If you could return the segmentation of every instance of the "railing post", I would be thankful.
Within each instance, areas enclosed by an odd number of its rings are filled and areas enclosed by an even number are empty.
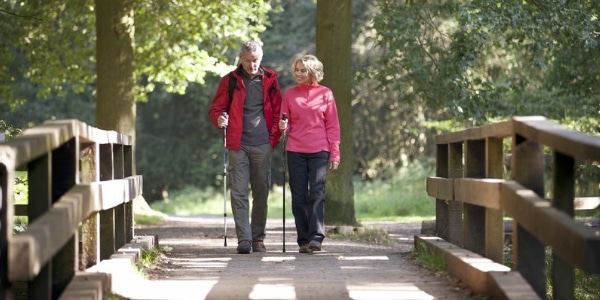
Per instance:
[[[118,249],[127,243],[126,238],[126,225],[125,227],[126,212],[125,203],[116,206],[113,210],[114,210],[115,239],[115,248]],[[123,179],[124,177],[125,166],[124,165],[124,146],[115,144],[113,147],[114,176],[114,179]]]
[[[458,246],[462,247],[463,243],[463,202],[457,201],[450,201],[448,205],[449,235],[448,241]],[[464,176],[463,171],[464,170],[463,163],[463,142],[458,143],[452,143],[449,145],[448,158],[448,178],[461,178]]]
[[[490,259],[498,263],[504,264],[504,223],[503,219],[504,215],[503,211],[498,209],[486,208],[485,211],[485,256]],[[485,177],[488,178],[500,179],[504,178],[504,164],[503,138],[487,138],[485,151],[486,155],[485,168]]]
[[[28,220],[30,224],[49,210],[52,205],[52,160],[53,152],[51,152],[29,163],[27,167],[28,173],[28,208],[27,212]],[[51,299],[52,291],[52,276],[53,262],[51,259],[48,264],[42,267],[39,273],[34,280],[28,283],[27,292],[28,299]]]
[[[485,208],[481,206],[465,203],[463,205],[464,218],[463,225],[463,244],[465,248],[483,256],[485,255],[485,230],[486,226],[485,213]],[[485,173],[486,161],[485,144],[485,140],[467,140],[465,143],[465,177],[470,178],[485,178]]]
[[[444,199],[436,199],[436,218],[435,231],[437,236],[445,240],[449,240],[449,224],[448,201]],[[436,177],[448,178],[448,144],[437,144],[436,161]]]
[[[12,191],[8,191],[9,183],[15,180],[9,174],[5,165],[0,163],[0,300],[9,299],[13,298],[9,294],[10,284],[8,280],[8,254],[7,256],[8,240],[12,234],[13,226],[12,219],[13,221],[13,208],[9,200],[11,199]]]
[[[77,184],[78,180],[79,156],[79,140],[76,136],[58,148],[52,151],[52,174],[51,178],[52,182],[52,203],[56,202],[67,192]],[[52,296],[54,300],[59,297],[74,276],[79,267],[79,235],[76,230],[73,235],[61,249],[52,259]]]
[[[82,239],[81,244],[81,253],[80,269],[85,270],[99,262],[99,234],[100,230],[99,225],[99,213],[94,212],[82,223],[81,232]],[[82,163],[82,169],[88,170],[82,175],[82,183],[90,184],[90,183],[99,181],[99,148],[98,144],[94,143],[86,147],[85,154],[81,159]]]
[[[100,260],[109,259],[116,249],[115,244],[115,232],[114,209],[102,210],[99,218],[101,231],[99,236],[100,244]],[[101,144],[99,153],[100,157],[100,177],[101,181],[108,181],[114,179],[114,167],[113,144]]]
[[[133,204],[133,200],[125,203],[125,240],[129,241],[133,240],[134,234],[134,219]],[[124,166],[124,178],[128,177],[133,176],[135,171],[134,164],[134,153],[132,145],[125,145],[123,150]]]
[[[574,198],[575,194],[574,190],[575,178],[575,162],[573,158],[556,151],[553,151],[553,189],[554,201],[553,205],[573,218],[574,214]],[[574,299],[574,290],[575,280],[573,267],[567,262],[557,255],[553,253],[552,277],[553,289],[553,299]]]
[[[546,298],[545,291],[546,286],[545,265],[545,246],[533,235],[523,228],[515,220],[513,228],[513,259],[515,267],[528,282],[539,296],[544,299]],[[537,143],[528,140],[517,134],[513,137],[512,146],[512,150],[511,173],[514,180],[526,188],[530,189],[540,197],[544,198],[544,165],[543,146]]]

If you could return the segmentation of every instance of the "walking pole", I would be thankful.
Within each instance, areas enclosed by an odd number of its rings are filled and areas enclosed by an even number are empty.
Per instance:
[[[286,134],[287,128],[286,128],[283,133],[283,252],[286,252],[285,243],[285,213],[286,201],[285,197],[286,171],[286,156],[287,158],[286,151]],[[282,120],[286,121],[288,116],[284,113],[282,116]]]
[[[224,247],[227,247],[227,214],[226,204],[227,200],[226,193],[227,186],[226,188],[227,183],[226,179],[227,173],[227,155],[226,142],[227,126],[223,126],[223,144],[224,148],[223,157],[223,192],[224,206],[223,204],[224,210]],[[227,116],[227,112],[223,112],[223,116]]]

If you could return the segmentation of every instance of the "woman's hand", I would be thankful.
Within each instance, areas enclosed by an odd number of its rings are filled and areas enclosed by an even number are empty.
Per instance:
[[[330,161],[329,164],[329,170],[331,171],[335,171],[337,170],[340,163],[341,162]]]
[[[288,120],[286,119],[287,120],[280,119],[279,124],[279,128],[281,131],[285,131],[287,128]]]

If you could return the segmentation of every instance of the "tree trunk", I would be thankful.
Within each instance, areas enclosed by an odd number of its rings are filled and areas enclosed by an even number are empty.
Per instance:
[[[352,0],[318,0],[317,5],[316,30],[316,39],[317,57],[323,62],[325,75],[323,85],[330,87],[335,95],[341,129],[341,164],[336,172],[330,172],[327,177],[325,218],[328,224],[355,225],[356,221],[354,208],[353,173],[354,157],[352,133],[351,98],[351,82],[352,78],[351,61],[352,6]]]
[[[136,115],[135,92],[134,49],[134,26],[133,13],[131,1],[125,0],[95,0],[96,22],[96,33],[97,37],[96,48],[97,85],[96,96],[96,127],[107,130],[114,130],[120,133],[130,135],[135,146],[135,133]]]

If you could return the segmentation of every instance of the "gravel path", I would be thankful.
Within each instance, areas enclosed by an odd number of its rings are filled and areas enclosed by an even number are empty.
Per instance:
[[[283,239],[282,220],[269,220],[267,226],[267,237],[265,242],[268,252],[242,255],[236,253],[237,242],[231,217],[227,221],[227,248],[223,241],[224,226],[222,217],[199,216],[195,217],[170,217],[161,224],[136,226],[135,235],[158,235],[160,247],[168,249],[155,268],[146,270],[148,278],[134,282],[130,281],[119,288],[119,294],[132,299],[485,299],[481,296],[475,295],[445,274],[435,274],[421,266],[409,256],[413,246],[413,236],[421,231],[419,224],[369,223],[362,225],[384,229],[398,244],[394,246],[383,246],[364,242],[326,238],[323,244],[323,251],[312,254],[300,254],[295,241],[295,229],[292,220],[286,220],[286,251],[283,253]]]

